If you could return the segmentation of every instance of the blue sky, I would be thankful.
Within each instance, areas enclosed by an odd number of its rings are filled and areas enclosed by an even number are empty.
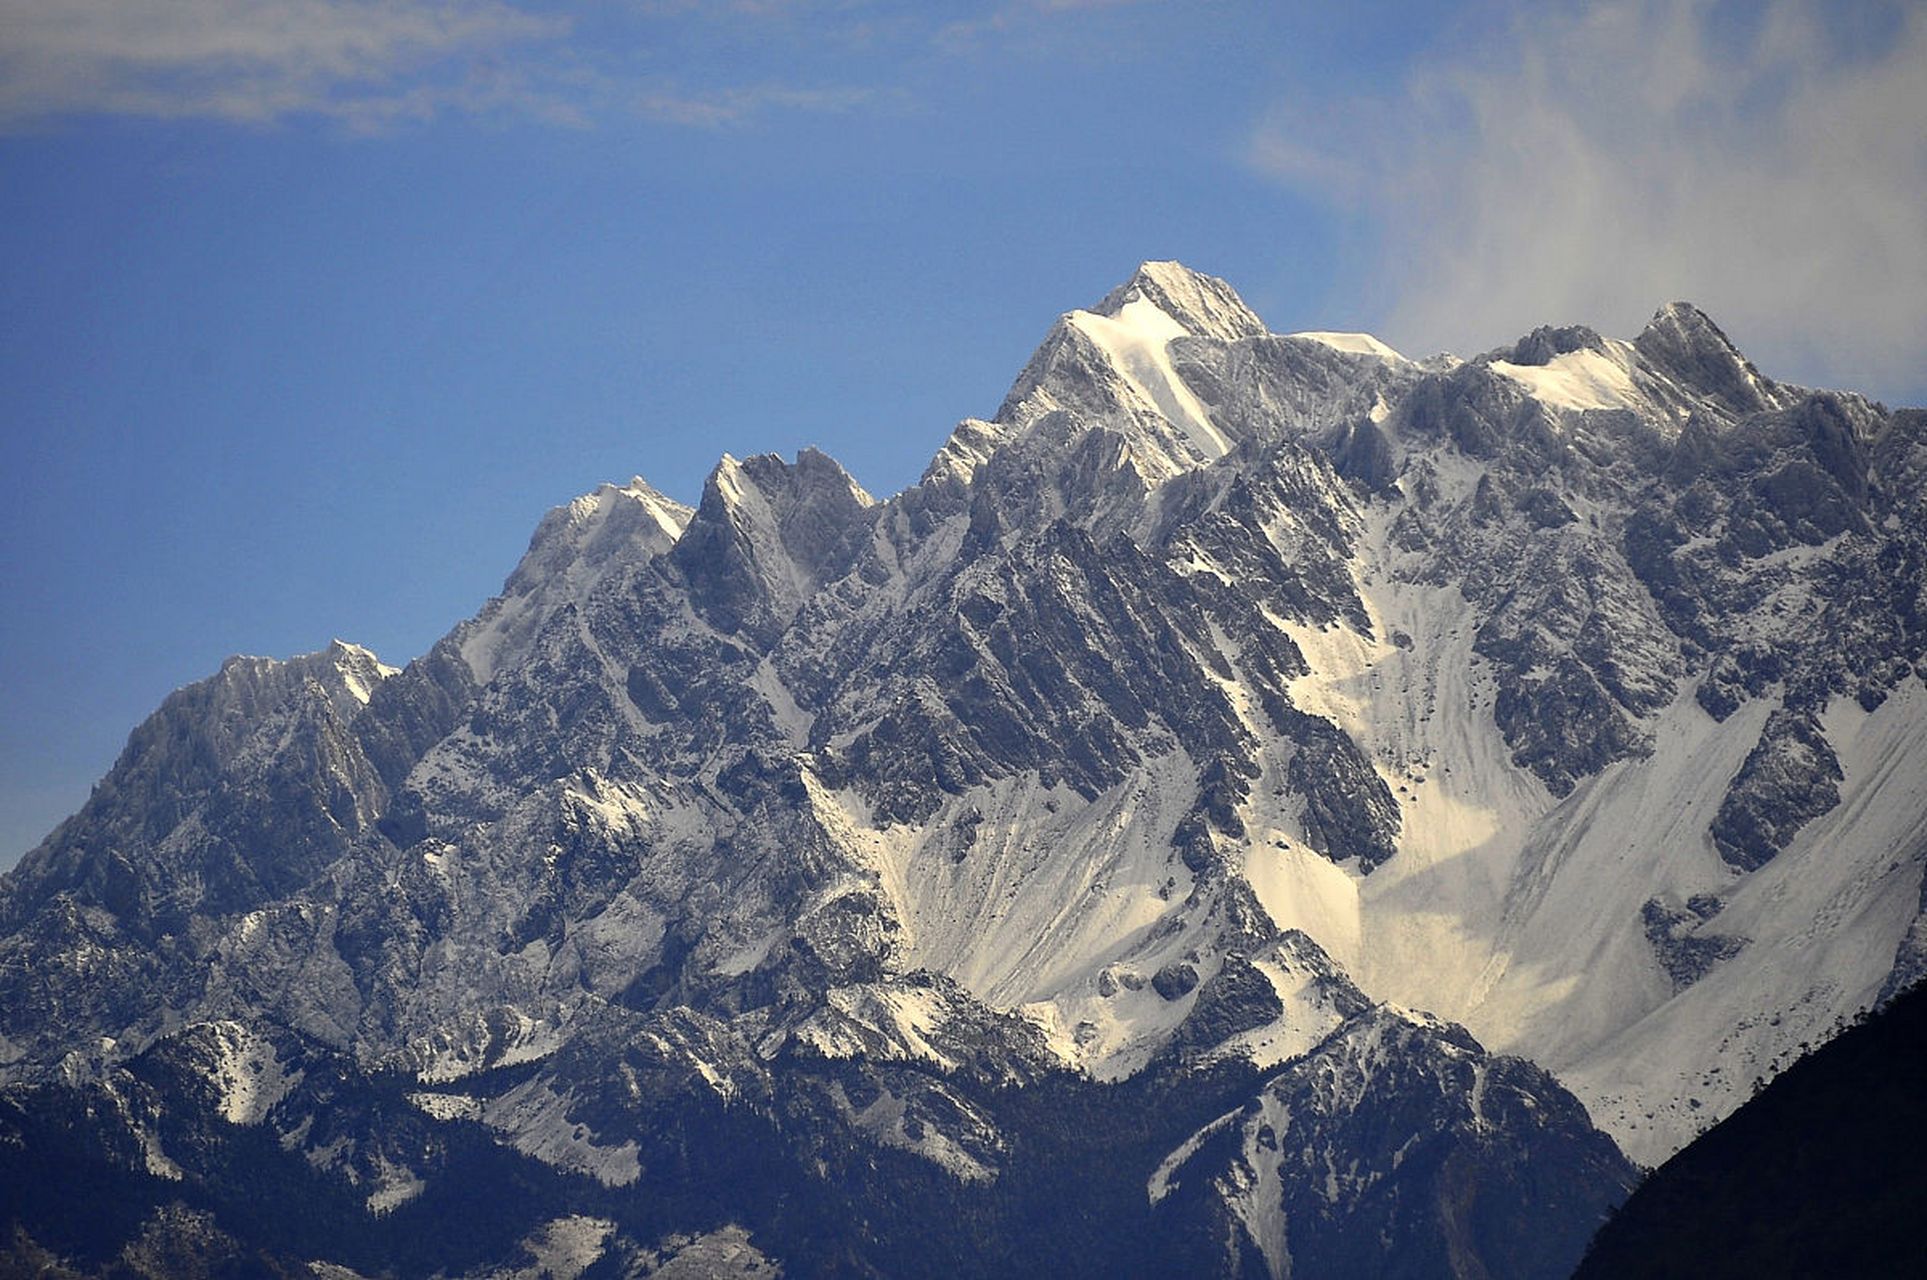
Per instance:
[[[637,474],[689,501],[717,456],[822,445],[880,496],[910,484],[957,418],[989,413],[1058,312],[1094,301],[1145,258],[1175,257],[1233,281],[1274,328],[1368,328],[1411,353],[1484,350],[1543,322],[1581,321],[1629,335],[1659,303],[1686,296],[1706,307],[1770,374],[1919,405],[1927,391],[1927,13],[1903,3],[1331,4],[1069,0],[912,4],[875,0],[0,0],[0,866],[74,809],[159,698],[239,652],[291,655],[344,637],[406,662],[498,589],[543,510],[606,480]]]

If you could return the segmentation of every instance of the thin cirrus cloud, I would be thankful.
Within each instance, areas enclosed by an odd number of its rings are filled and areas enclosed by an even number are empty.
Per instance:
[[[698,127],[731,126],[771,110],[781,110],[835,113],[853,110],[896,96],[865,88],[800,88],[777,85],[760,85],[701,92],[664,88],[646,90],[633,100],[637,111],[646,118],[661,123]]]
[[[105,116],[210,120],[262,125],[303,117],[329,119],[368,133],[448,115],[520,117],[571,126],[630,116],[669,126],[717,129],[777,113],[837,114],[862,109],[900,109],[918,94],[900,81],[921,54],[1012,43],[1087,50],[1095,39],[1079,11],[1136,7],[1147,0],[1005,0],[936,15],[907,0],[633,0],[561,14],[542,0],[0,0],[0,133],[28,131],[58,121]],[[805,67],[833,68],[828,82],[809,82]],[[865,83],[840,83],[856,57]]]
[[[1475,56],[1426,60],[1392,90],[1345,104],[1285,105],[1259,126],[1250,151],[1254,166],[1357,217],[1384,331],[1413,351],[1500,342],[1542,322],[1586,321],[1612,332],[1633,332],[1656,305],[1684,296],[1709,309],[1771,373],[1918,397],[1927,368],[1927,11],[1915,5],[1844,4],[1799,0],[1747,7],[1680,0],[1630,0],[1568,12],[1524,8]]]
[[[993,42],[1000,46],[1013,38],[1033,47],[1055,41],[1081,42],[1091,37],[1090,28],[1076,21],[1085,11],[1121,9],[1152,4],[1158,0],[1007,0],[941,23],[934,32],[933,42],[939,50],[954,54],[978,52]]]
[[[498,61],[503,52],[555,41],[567,34],[569,23],[491,0],[0,0],[0,128],[16,129],[67,116],[99,114],[262,123],[302,114],[335,117],[360,126],[420,117],[451,108],[473,112],[503,109],[567,116],[567,99]]]
[[[0,0],[0,131],[19,131],[64,118],[107,115],[266,124],[299,117],[331,118],[357,130],[374,131],[444,115],[508,115],[573,126],[625,111],[662,124],[715,128],[771,111],[836,112],[879,99],[873,89],[766,84],[672,89],[647,76],[646,42],[631,36],[617,47],[582,47],[577,22],[495,0]],[[775,13],[784,5],[751,4],[744,12]],[[672,17],[689,6],[668,6],[653,16]]]

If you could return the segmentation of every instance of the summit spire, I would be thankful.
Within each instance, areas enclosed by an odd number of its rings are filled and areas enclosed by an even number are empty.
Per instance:
[[[1192,335],[1229,341],[1266,335],[1268,329],[1228,282],[1196,271],[1174,260],[1143,262],[1128,280],[1110,293],[1091,310],[1103,316],[1114,316],[1131,302],[1141,298],[1151,302]]]

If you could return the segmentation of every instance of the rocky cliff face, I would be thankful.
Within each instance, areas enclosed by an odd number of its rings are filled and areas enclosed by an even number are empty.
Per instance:
[[[1632,342],[1550,327],[1477,359],[1412,361],[1363,334],[1270,335],[1224,282],[1159,262],[1052,329],[995,418],[961,423],[917,487],[879,503],[821,453],[721,461],[692,510],[633,480],[552,511],[498,599],[399,672],[348,645],[284,663],[238,658],[155,713],[86,806],[0,885],[0,1046],[15,1183],[66,1142],[46,1186],[117,1188],[126,1228],[83,1249],[57,1198],[20,1217],[23,1241],[84,1271],[188,1241],[288,1264],[454,1273],[567,1255],[619,1269],[719,1251],[798,1270],[1116,1272],[1146,1258],[1229,1274],[1409,1267],[1414,1274],[1558,1275],[1631,1177],[1742,1100],[1747,1082],[1921,968],[1927,613],[1922,578],[1927,415],[1772,382],[1693,307],[1670,305]],[[237,1222],[249,1177],[330,1210]],[[476,1198],[502,1207],[496,1233],[458,1240],[447,1219]]]
[[[1539,1069],[1520,1059],[1490,1056],[1461,1028],[1379,1006],[1353,1017],[1265,1082],[1250,1100],[1193,1135],[1152,1177],[1149,1195],[1167,1216],[1197,1215],[1211,1222],[1221,1251],[1198,1265],[1225,1274],[1540,1276],[1563,1274],[1591,1235],[1586,1225],[1601,1209],[1600,1191],[1623,1178],[1622,1159],[1610,1140],[1590,1128],[1582,1108]]]

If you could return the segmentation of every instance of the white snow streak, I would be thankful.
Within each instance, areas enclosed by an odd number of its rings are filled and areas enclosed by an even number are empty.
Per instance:
[[[1114,318],[1086,311],[1071,312],[1070,323],[1103,351],[1116,371],[1144,401],[1183,432],[1204,459],[1216,459],[1230,452],[1231,442],[1212,424],[1208,411],[1176,372],[1168,353],[1169,342],[1187,334],[1182,325],[1146,298],[1137,298],[1123,306]]]
[[[1397,364],[1409,364],[1411,360],[1372,334],[1360,332],[1322,331],[1302,331],[1285,336],[1313,341],[1345,353],[1371,356]]]

